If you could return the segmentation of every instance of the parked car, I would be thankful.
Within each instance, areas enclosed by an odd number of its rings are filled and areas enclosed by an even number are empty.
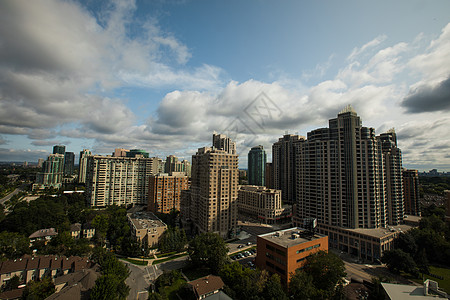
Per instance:
[[[244,247],[242,244],[238,245],[237,249],[238,247],[239,249]]]
[[[247,242],[247,244],[248,246],[252,244],[251,242]]]

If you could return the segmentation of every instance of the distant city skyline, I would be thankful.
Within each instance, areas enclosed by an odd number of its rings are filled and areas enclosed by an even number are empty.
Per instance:
[[[48,157],[54,145],[66,145],[66,152],[74,152],[76,164],[81,150],[87,149],[98,155],[111,154],[115,148],[142,149],[162,159],[170,155],[189,160],[199,147],[210,143],[212,132],[227,134],[236,142],[240,168],[247,167],[247,154],[251,147],[263,145],[267,152],[267,161],[272,161],[272,144],[286,133],[304,136],[313,129],[327,127],[327,121],[350,103],[366,125],[375,128],[377,136],[394,127],[403,156],[403,166],[408,169],[450,171],[450,138],[448,131],[450,122],[450,1],[437,0],[432,3],[416,0],[363,2],[357,1],[292,2],[228,1],[69,1],[55,0],[41,1],[7,0],[0,2],[0,44],[6,46],[0,48],[0,161],[35,162]]]

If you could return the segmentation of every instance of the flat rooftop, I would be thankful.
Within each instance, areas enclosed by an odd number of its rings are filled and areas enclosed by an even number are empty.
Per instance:
[[[274,243],[283,247],[287,248],[298,245],[303,243],[322,238],[327,236],[317,233],[310,237],[306,237],[306,229],[299,227],[295,227],[287,229],[276,231],[260,235],[258,237],[263,239]]]
[[[376,238],[382,238],[387,237],[394,234],[399,233],[405,232],[415,227],[413,226],[407,225],[405,224],[393,226],[389,226],[385,228],[360,228],[354,229],[338,227],[337,226],[323,225],[319,224],[318,227],[325,228],[321,226],[324,226],[342,231],[357,233],[358,234]]]
[[[146,229],[160,227],[166,227],[166,224],[161,221],[158,217],[151,212],[145,211],[140,211],[142,212],[128,213],[128,217],[129,217],[131,221],[138,230],[142,229]]]

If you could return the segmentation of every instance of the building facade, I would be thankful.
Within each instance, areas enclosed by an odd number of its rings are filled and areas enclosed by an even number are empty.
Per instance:
[[[167,229],[167,225],[163,222],[151,212],[137,212],[127,214],[129,224],[130,224],[132,236],[138,241],[146,243],[150,247],[154,247],[158,245],[159,240],[161,236]]]
[[[188,178],[184,172],[172,172],[170,175],[166,173],[161,173],[150,176],[149,180],[148,209],[149,211],[161,213],[170,213],[173,209],[180,211],[180,204],[181,192],[184,190],[188,190]]]
[[[273,168],[273,164],[271,163],[266,163],[265,183],[265,186],[270,189],[273,189],[274,187],[274,183]]]
[[[273,224],[283,220],[289,220],[292,216],[292,211],[290,206],[283,206],[281,198],[281,190],[269,189],[263,186],[257,186],[243,185],[239,186],[238,195],[238,212],[256,218],[262,222],[268,224]]]
[[[79,169],[78,182],[80,183],[84,183],[86,182],[87,164],[88,156],[92,155],[90,150],[86,149],[83,149],[83,151],[80,151],[79,162]]]
[[[33,191],[35,189],[47,188],[46,187],[60,188],[62,185],[64,166],[64,154],[50,154],[47,159],[43,164],[42,171],[36,174],[36,183],[33,187]]]
[[[248,154],[248,181],[249,185],[265,186],[265,178],[267,158],[265,150],[264,151],[263,146],[259,145],[259,146],[252,147]]]
[[[230,154],[236,154],[236,143],[231,140],[232,139],[223,134],[218,134],[214,133],[213,136],[213,144],[212,144],[214,149],[219,149],[224,151]]]
[[[164,173],[181,172],[185,173],[186,176],[190,177],[191,175],[191,166],[190,162],[186,160],[180,161],[179,162],[178,157],[177,157],[173,155],[169,155],[166,159],[164,167]]]
[[[419,179],[418,170],[411,170],[403,169],[402,175],[403,177],[403,185],[404,197],[405,213],[406,215],[421,216],[420,204],[419,183]]]
[[[60,154],[64,155],[65,153],[65,146],[63,145],[55,145],[53,148],[53,154]]]
[[[199,232],[215,232],[224,237],[234,236],[237,228],[238,163],[238,155],[235,154],[236,145],[223,135],[214,135],[214,137],[220,136],[220,142],[216,141],[216,145],[223,145],[224,149],[206,147],[198,149],[197,153],[192,158],[192,167],[190,213],[189,219],[193,222]]]
[[[67,176],[73,175],[74,171],[74,164],[75,156],[73,152],[65,152],[64,157],[64,175],[69,175]]]
[[[278,274],[283,284],[288,284],[291,276],[298,269],[304,266],[307,257],[319,251],[328,251],[328,237],[319,233],[311,234],[304,229],[297,227],[265,234],[257,236],[257,254],[255,262],[256,266],[267,271],[272,274]]]
[[[286,134],[275,143],[273,144],[272,149],[273,184],[273,188],[277,189],[282,191],[282,201],[287,204],[295,204],[297,196],[296,189],[297,176],[296,169],[296,144],[305,139],[297,135],[292,135]]]
[[[154,163],[157,158],[149,158],[135,157],[137,158],[122,157],[88,156],[87,161],[86,190],[85,194],[88,203],[94,207],[104,207],[110,205],[147,204],[148,198],[149,179],[151,175],[155,174],[155,168]]]

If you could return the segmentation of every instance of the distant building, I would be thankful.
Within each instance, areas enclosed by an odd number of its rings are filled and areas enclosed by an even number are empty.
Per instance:
[[[274,187],[274,181],[273,168],[273,164],[271,163],[266,163],[265,183],[265,186],[268,188],[273,189]]]
[[[450,223],[450,190],[446,190],[444,191],[445,195],[445,201],[444,205],[446,214],[445,215],[445,219],[447,223]]]
[[[62,185],[63,174],[64,168],[64,154],[50,154],[47,159],[43,164],[42,171],[36,174],[36,182],[33,186],[33,190],[38,189],[43,189],[49,187],[51,187],[59,189]]]
[[[279,275],[284,285],[289,283],[291,276],[296,270],[304,266],[307,257],[321,250],[328,251],[328,237],[319,233],[311,234],[302,228],[291,228],[285,230],[273,232],[257,236],[257,254],[255,262],[257,267]]]
[[[70,225],[70,228],[71,236],[76,239],[83,238],[87,239],[91,239],[95,234],[95,228],[91,226],[90,222],[86,223],[85,222],[82,226],[80,223],[75,223]]]
[[[137,241],[142,242],[146,241],[149,247],[154,247],[158,245],[159,240],[161,236],[167,228],[167,225],[163,222],[151,212],[137,212],[133,213],[127,213],[128,220],[131,228],[131,234]]]
[[[114,152],[112,154],[113,157],[127,157],[127,153],[131,150],[124,149],[122,148],[116,148]]]
[[[177,157],[173,155],[169,155],[166,159],[164,167],[164,173],[181,172],[183,172],[186,176],[190,177],[191,175],[191,166],[188,160],[179,161]]]
[[[138,157],[149,158],[149,153],[141,149],[131,149],[133,150],[129,150],[126,154],[126,157]]]
[[[39,158],[38,161],[37,167],[40,168],[42,168],[44,161],[44,159],[43,158]]]
[[[252,147],[248,154],[248,181],[249,185],[265,186],[265,178],[267,158],[265,150],[264,151],[263,146],[259,145],[259,146]]]
[[[86,179],[87,167],[88,157],[92,155],[90,150],[86,149],[83,149],[83,151],[80,151],[79,164],[79,169],[78,182],[81,183],[86,183]]]
[[[60,154],[64,155],[65,153],[65,146],[63,145],[55,145],[53,148],[53,154]]]
[[[159,174],[150,176],[149,181],[148,210],[157,213],[170,213],[174,209],[180,212],[180,199],[182,190],[186,190],[189,188],[188,183],[188,178],[184,172],[172,172],[170,175],[166,173],[159,173]]]
[[[65,152],[64,157],[64,174],[67,175],[73,175],[74,171],[74,164],[75,156],[73,152]]]
[[[85,193],[87,201],[91,206],[98,207],[103,207],[111,205],[147,204],[148,200],[149,180],[150,176],[156,174],[157,162],[157,158],[143,158],[142,156],[134,157],[108,157],[95,155],[87,157],[86,193]]]
[[[281,198],[281,190],[269,189],[263,186],[254,186],[244,185],[239,187],[238,194],[238,212],[256,218],[260,221],[267,224],[273,224],[285,220],[291,220],[292,214],[292,210],[290,206],[283,206]]]
[[[411,170],[403,169],[402,175],[403,181],[403,190],[404,198],[405,214],[410,215],[419,216],[421,215],[420,206],[419,182],[418,170]]]
[[[195,225],[199,232],[215,232],[224,237],[234,236],[237,229],[237,203],[238,177],[238,158],[235,143],[224,135],[219,135],[213,134],[213,148],[206,147],[198,149],[197,153],[192,156],[192,169],[191,188],[190,216],[185,218],[190,219]]]
[[[297,181],[297,171],[296,169],[297,165],[296,160],[297,162],[296,152],[295,148],[298,142],[304,140],[304,137],[294,135],[286,134],[275,143],[272,145],[272,158],[273,176],[274,180],[273,184],[273,188],[277,189],[282,191],[282,199],[284,203],[293,205],[292,204],[296,203],[297,195],[297,189],[296,185]]]

